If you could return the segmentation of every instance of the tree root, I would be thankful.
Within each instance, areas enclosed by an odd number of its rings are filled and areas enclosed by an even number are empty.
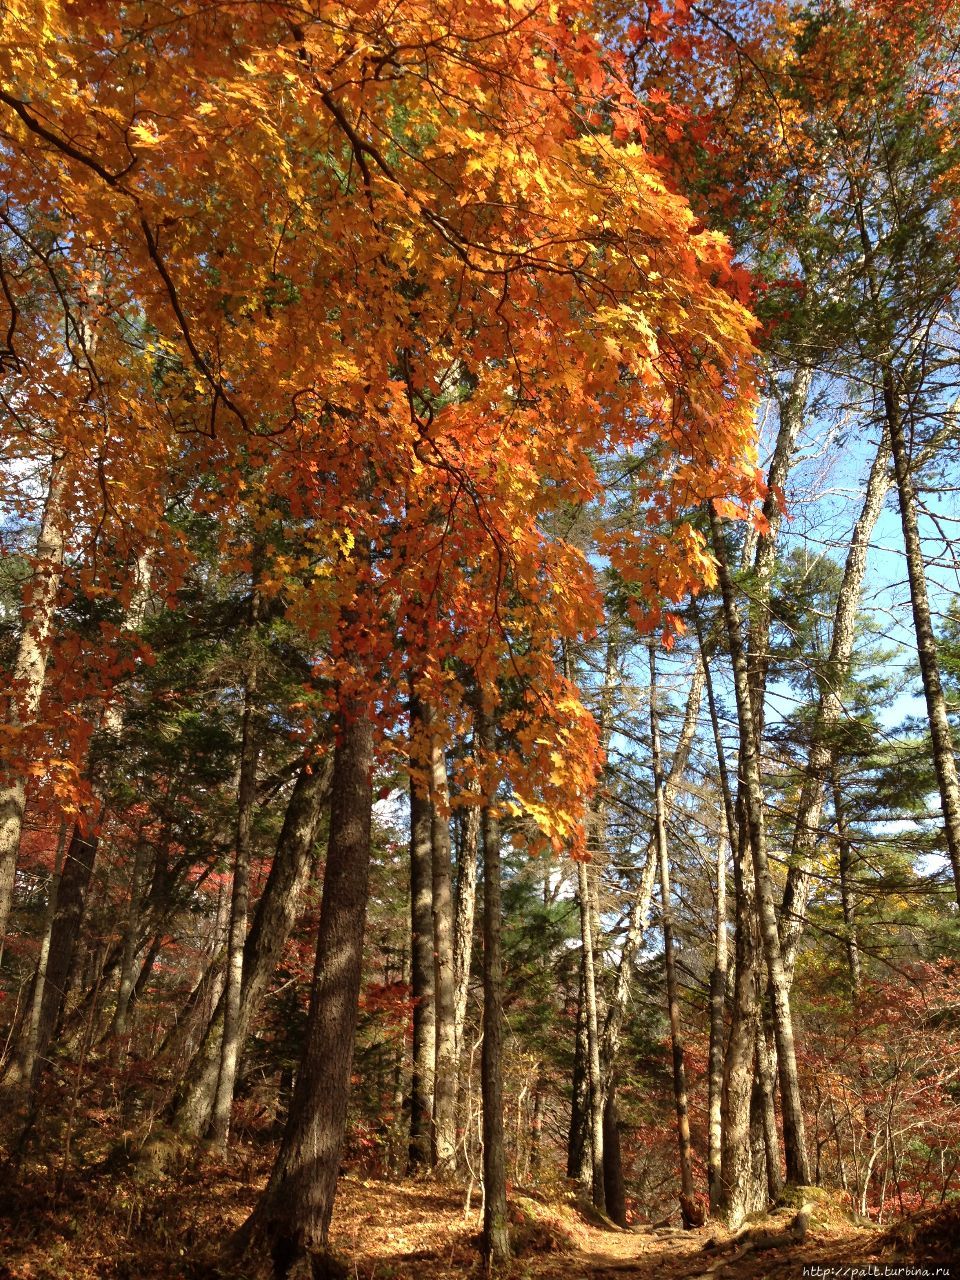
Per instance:
[[[750,1251],[783,1248],[802,1243],[806,1236],[814,1207],[813,1203],[805,1203],[784,1229],[776,1230],[757,1225],[746,1225],[725,1241],[713,1236],[704,1246],[704,1250],[721,1249],[735,1249],[733,1254],[720,1258],[710,1267],[692,1280],[706,1280],[720,1275],[729,1267],[736,1263]]]

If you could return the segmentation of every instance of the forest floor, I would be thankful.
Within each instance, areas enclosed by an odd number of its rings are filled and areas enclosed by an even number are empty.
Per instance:
[[[0,1280],[251,1280],[256,1272],[224,1261],[224,1245],[255,1203],[269,1166],[262,1149],[233,1149],[229,1162],[207,1162],[149,1182],[93,1170],[87,1177],[63,1176],[58,1167],[33,1167],[0,1181]],[[519,1254],[501,1273],[503,1280],[715,1280],[826,1276],[831,1267],[835,1276],[960,1276],[960,1207],[884,1231],[847,1221],[831,1208],[815,1212],[805,1241],[774,1248],[748,1248],[711,1223],[694,1232],[613,1229],[587,1221],[568,1199],[514,1190],[510,1203]],[[352,1280],[443,1280],[478,1275],[478,1197],[464,1214],[464,1192],[425,1182],[367,1179],[352,1173],[341,1179],[332,1233],[333,1246],[347,1261]],[[779,1232],[789,1226],[793,1210],[764,1222],[764,1227]]]

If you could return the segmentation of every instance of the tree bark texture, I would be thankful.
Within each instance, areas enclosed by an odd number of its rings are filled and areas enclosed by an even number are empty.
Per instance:
[[[302,896],[314,864],[314,848],[324,806],[330,797],[333,765],[330,755],[315,764],[303,764],[288,802],[270,871],[256,907],[250,930],[245,941],[237,1029],[241,1049],[295,923]],[[219,1070],[225,996],[222,989],[185,1076],[167,1111],[167,1122],[185,1137],[199,1137],[209,1126]]]
[[[431,743],[431,786],[430,790],[432,862],[432,898],[435,1010],[435,1052],[433,1142],[434,1167],[444,1177],[454,1172],[457,1157],[456,1114],[458,1066],[455,1022],[454,925],[448,783],[445,758],[441,743],[435,736]]]
[[[6,709],[7,724],[17,732],[27,729],[34,723],[44,688],[51,629],[62,577],[65,542],[64,528],[67,469],[63,459],[54,459],[36,549],[32,578],[24,600],[24,624],[12,665],[9,699]],[[14,891],[16,867],[26,802],[26,776],[19,764],[0,772],[0,953],[6,936]]]
[[[97,831],[86,835],[79,825],[75,825],[65,855],[57,892],[38,1019],[34,1028],[35,1047],[32,1078],[23,1080],[24,1087],[32,1091],[39,1078],[59,1020],[68,976],[75,952],[84,912],[87,890],[92,876],[99,840]]]
[[[777,1065],[774,1030],[768,1003],[765,1007],[758,990],[758,1003],[761,1015],[758,1019],[756,1033],[756,1044],[755,1081],[759,1088],[759,1095],[762,1112],[765,1158],[768,1197],[771,1204],[777,1200],[783,1188],[779,1137],[775,1109],[775,1094],[777,1079]]]
[[[141,838],[137,844],[131,869],[127,917],[124,927],[119,972],[119,985],[116,1003],[108,1035],[114,1042],[116,1052],[121,1052],[121,1042],[127,1031],[129,1010],[136,977],[137,944],[139,937],[139,913],[149,877],[151,849],[146,841]]]
[[[607,1216],[620,1227],[627,1227],[626,1206],[626,1191],[624,1177],[617,1101],[615,1084],[611,1084],[607,1091],[604,1107],[604,1179],[605,1201]]]
[[[690,1132],[682,1030],[675,963],[669,865],[657,695],[655,650],[652,641],[649,648],[649,709],[655,816],[655,836],[657,847],[661,896],[661,909],[668,1010],[671,1038],[674,1098],[676,1117],[682,1193],[691,1202],[694,1196],[691,1137]]]
[[[588,1053],[588,1069],[590,1108],[591,1191],[594,1205],[603,1212],[605,1207],[603,1173],[603,1086],[601,1070],[596,986],[592,926],[591,896],[587,862],[579,861],[577,865],[579,910],[581,929],[585,1013]]]
[[[708,1153],[707,1168],[709,1199],[712,1207],[719,1190],[721,1175],[722,1106],[725,1008],[728,968],[726,883],[727,824],[723,819],[717,846],[716,861],[714,927],[714,960],[710,981],[710,1020],[708,1066]]]
[[[37,962],[30,987],[25,1018],[13,1053],[0,1083],[2,1091],[17,1097],[21,1091],[28,1089],[36,1068],[41,1012],[49,958],[49,954],[62,871],[64,849],[68,827],[64,821],[61,828],[44,918],[44,925]]]
[[[589,1047],[587,1029],[583,951],[580,955],[574,1054],[571,1088],[571,1109],[567,1153],[567,1176],[577,1181],[589,1195],[592,1175],[590,1155],[590,1104]]]
[[[788,981],[783,966],[779,932],[767,855],[759,756],[750,691],[748,668],[719,519],[711,506],[710,515],[734,677],[734,687],[740,727],[740,775],[743,799],[743,812],[754,867],[755,885],[761,936],[771,992],[777,1044],[787,1175],[788,1181],[802,1185],[810,1183],[810,1173],[796,1059]]]
[[[791,850],[781,912],[781,931],[784,967],[791,982],[798,944],[804,927],[815,848],[820,834],[826,787],[832,760],[831,732],[844,716],[843,688],[849,673],[856,633],[856,619],[861,599],[871,538],[891,484],[889,471],[890,455],[889,445],[884,435],[871,466],[863,502],[851,536],[834,613],[828,668],[829,680],[819,691],[810,747],[794,821]]]
[[[372,773],[374,762],[373,722],[367,707],[359,699],[341,703],[334,760],[330,828],[307,1037],[284,1135],[269,1181],[246,1230],[263,1230],[270,1247],[276,1280],[285,1280],[294,1264],[308,1259],[315,1275],[323,1275],[345,1128],[358,1008],[371,850]]]
[[[647,848],[640,880],[631,902],[626,934],[621,948],[610,998],[607,1006],[601,1042],[601,1061],[606,1088],[615,1063],[624,1019],[629,1001],[635,960],[649,921],[650,906],[657,874],[657,844],[655,836],[651,836]],[[667,816],[683,781],[697,727],[704,685],[704,672],[699,662],[692,671],[684,716],[669,770],[664,783],[663,793]]]
[[[955,753],[941,678],[938,651],[928,594],[916,496],[902,414],[897,395],[893,371],[888,364],[883,370],[883,396],[896,480],[918,657],[930,731],[934,766],[941,803],[942,818],[947,853],[952,869],[957,899],[960,904],[960,790]]]
[[[835,769],[833,778],[834,810],[837,826],[838,856],[841,903],[844,922],[844,939],[847,956],[851,995],[854,1000],[859,996],[861,985],[861,960],[856,915],[856,900],[851,878],[854,856],[853,845],[848,831],[840,784]]]
[[[454,932],[454,1028],[457,1059],[459,1064],[467,1007],[473,946],[479,848],[482,815],[479,807],[472,805],[463,812],[462,838],[458,864],[455,923]]]
[[[733,1230],[740,1225],[752,1208],[750,1118],[755,1056],[754,1052],[757,1017],[757,939],[753,866],[743,824],[738,822],[734,858],[735,924],[734,988],[724,1066],[722,1097],[721,1177],[711,1200],[711,1209],[723,1217]]]
[[[484,1199],[483,1252],[487,1272],[511,1256],[507,1211],[502,1079],[503,1029],[501,928],[502,924],[500,843],[499,826],[491,795],[483,810],[483,984],[484,996],[481,1065]],[[495,748],[493,724],[484,716],[481,729],[484,751],[492,754]]]
[[[771,591],[777,551],[777,540],[784,514],[782,495],[788,479],[813,379],[813,368],[802,366],[795,370],[785,393],[780,400],[779,427],[767,478],[767,492],[762,510],[767,522],[766,529],[758,534],[754,556],[751,595],[751,619],[747,641],[749,656],[752,708],[758,749],[763,737],[765,692],[769,662],[769,639],[771,620]]]
[[[258,672],[256,655],[247,655],[244,686],[234,863],[223,1004],[223,1029],[221,1038],[219,1070],[208,1136],[215,1147],[223,1147],[227,1143],[241,1041],[240,1028],[240,1012],[245,943],[248,923],[253,824],[255,815],[257,774],[259,758],[258,707]],[[255,643],[254,635],[258,621],[259,590],[255,579],[252,588],[248,634],[248,643]]]
[[[413,1002],[413,1062],[411,1090],[410,1139],[409,1162],[411,1171],[429,1168],[432,1163],[433,1102],[436,1040],[433,938],[433,861],[429,789],[411,774],[410,785],[410,825],[411,991]],[[423,708],[418,698],[411,693],[410,704],[411,738],[416,740],[418,728],[423,733]]]

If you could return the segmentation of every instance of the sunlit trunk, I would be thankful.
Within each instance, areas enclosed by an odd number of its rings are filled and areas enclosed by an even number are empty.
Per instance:
[[[684,1052],[674,951],[673,920],[669,866],[657,696],[655,652],[652,642],[649,649],[649,669],[650,673],[649,702],[655,818],[655,838],[657,847],[661,896],[661,911],[668,1010],[671,1038],[674,1100],[680,1161],[681,1191],[689,1203],[693,1201],[694,1187]]]
[[[63,459],[53,459],[31,580],[24,594],[23,625],[10,673],[9,695],[5,711],[7,727],[17,734],[29,729],[35,721],[43,692],[52,626],[62,577],[65,540],[65,503],[67,484],[67,468]],[[5,940],[14,891],[16,867],[26,802],[25,761],[15,758],[13,768],[0,770],[0,954]]]
[[[849,673],[871,537],[891,485],[889,445],[885,436],[879,445],[870,470],[861,509],[851,535],[833,619],[827,680],[819,692],[810,748],[794,822],[791,852],[781,911],[781,933],[784,965],[788,980],[792,979],[798,943],[804,926],[815,848],[820,835],[826,786],[832,759],[832,732],[844,715],[843,687]]]
[[[458,1067],[455,1022],[454,932],[448,784],[445,759],[441,743],[435,737],[431,744],[431,783],[430,792],[431,814],[433,943],[436,1038],[435,1051],[433,1133],[434,1166],[439,1174],[452,1174],[456,1164],[456,1112]]]
[[[223,1000],[223,1024],[219,1069],[209,1132],[210,1141],[217,1147],[225,1146],[228,1136],[241,1041],[240,1030],[240,1012],[245,942],[248,922],[253,823],[255,814],[257,775],[259,758],[258,705],[259,670],[256,656],[247,655],[245,662],[236,827],[230,916]],[[255,575],[251,588],[247,641],[254,644],[259,615],[260,593]]]
[[[939,657],[929,600],[916,497],[905,435],[902,411],[898,402],[892,369],[888,365],[883,372],[883,396],[896,480],[918,656],[931,739],[934,766],[941,803],[942,819],[947,853],[952,870],[957,899],[960,904],[960,791],[955,754],[940,673]]]
[[[789,982],[784,971],[773,891],[767,857],[763,799],[754,716],[751,701],[748,669],[719,520],[711,508],[710,515],[733,669],[734,685],[740,728],[740,752],[739,769],[742,786],[743,816],[752,859],[760,932],[769,980],[776,1037],[784,1134],[784,1143],[788,1182],[807,1185],[810,1178],[789,996]]]
[[[591,1171],[591,1190],[594,1205],[603,1211],[605,1205],[603,1171],[603,1088],[601,1072],[592,916],[590,900],[591,895],[587,864],[581,860],[577,864],[579,914],[581,930],[584,1000],[587,1047],[587,1072],[589,1083],[589,1124]]]

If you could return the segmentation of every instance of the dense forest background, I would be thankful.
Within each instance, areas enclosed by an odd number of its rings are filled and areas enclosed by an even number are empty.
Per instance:
[[[0,670],[0,1131],[9,1275],[113,1275],[169,1188],[224,1177],[257,1184],[251,1211],[210,1229],[216,1254],[284,1276],[337,1273],[329,1237],[339,1176],[463,1192],[488,1268],[519,1248],[519,1200],[579,1197],[611,1228],[742,1223],[820,1187],[849,1219],[884,1223],[960,1203],[960,801],[955,748],[960,702],[960,581],[957,552],[960,415],[960,11],[952,0],[570,2],[111,3],[9,0],[0,37]],[[27,1246],[94,1184],[128,1212],[123,1249],[107,1245],[93,1273]]]

